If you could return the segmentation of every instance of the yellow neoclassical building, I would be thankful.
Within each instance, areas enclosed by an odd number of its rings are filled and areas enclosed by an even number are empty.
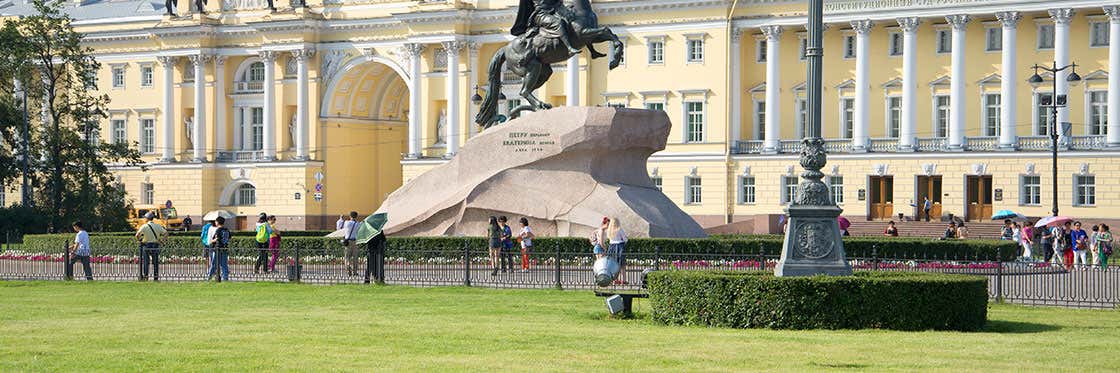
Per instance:
[[[114,168],[135,204],[173,202],[183,215],[223,208],[248,217],[262,210],[277,214],[288,228],[330,228],[340,212],[372,212],[397,186],[450,158],[478,130],[472,123],[490,57],[508,41],[516,0],[470,1],[314,0],[269,3],[265,0],[213,0],[200,13],[189,0],[178,0],[178,17],[166,16],[163,2],[150,0],[83,0],[67,8],[102,64],[97,87],[113,99],[98,140],[136,143],[149,168]],[[1059,204],[1063,215],[1108,219],[1120,205],[1120,161],[1120,73],[1120,44],[1120,8],[1103,1],[1063,0],[826,0],[823,134],[831,153],[826,181],[849,217],[877,219],[914,215],[923,198],[931,198],[935,213],[982,221],[1001,208],[1039,217],[1051,211],[1050,127],[1057,123],[1071,123],[1060,139]],[[665,110],[674,123],[667,149],[650,158],[649,174],[664,193],[707,228],[733,222],[757,231],[773,231],[800,173],[796,161],[805,115],[805,0],[618,0],[593,2],[601,24],[610,26],[625,44],[622,66],[608,72],[607,59],[589,60],[587,52],[553,68],[557,73],[537,94],[554,105],[608,105]],[[1054,119],[1041,104],[1052,100],[1054,75],[1045,73],[1037,86],[1028,83],[1033,64],[1076,63],[1081,82],[1071,83],[1059,72],[1057,90],[1067,103]],[[503,108],[517,106],[518,81],[505,80]],[[29,13],[31,5],[13,0],[0,10],[6,17]],[[547,181],[527,181],[526,188],[547,188]]]

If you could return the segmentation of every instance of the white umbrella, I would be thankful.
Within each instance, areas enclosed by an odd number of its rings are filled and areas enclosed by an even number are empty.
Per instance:
[[[206,213],[203,217],[203,221],[215,221],[219,216],[224,218],[227,220],[233,219],[237,216],[226,210],[214,210]]]
[[[345,229],[339,229],[335,231],[323,237],[330,238],[344,238],[345,236]]]

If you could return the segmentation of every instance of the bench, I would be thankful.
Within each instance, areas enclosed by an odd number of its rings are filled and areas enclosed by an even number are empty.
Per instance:
[[[634,298],[647,298],[649,297],[648,293],[626,292],[617,292],[595,291],[595,295],[598,297],[603,297],[607,298],[607,303],[608,309],[613,314],[621,313],[624,315],[632,315],[632,306]],[[611,298],[617,296],[621,301],[621,311],[611,305]]]

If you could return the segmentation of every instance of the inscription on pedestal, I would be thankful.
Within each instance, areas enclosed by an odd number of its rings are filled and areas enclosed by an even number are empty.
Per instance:
[[[557,145],[550,132],[512,132],[508,134],[508,138],[502,142],[502,147],[507,149],[512,152],[517,153],[529,153],[544,152],[546,147]]]

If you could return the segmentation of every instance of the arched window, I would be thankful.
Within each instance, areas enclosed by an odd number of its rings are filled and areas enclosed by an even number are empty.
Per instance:
[[[255,206],[256,196],[255,186],[246,183],[239,186],[238,187],[233,195],[232,201],[231,205],[238,206]]]
[[[252,82],[260,82],[264,80],[264,64],[261,62],[254,62],[249,68],[244,80]]]

